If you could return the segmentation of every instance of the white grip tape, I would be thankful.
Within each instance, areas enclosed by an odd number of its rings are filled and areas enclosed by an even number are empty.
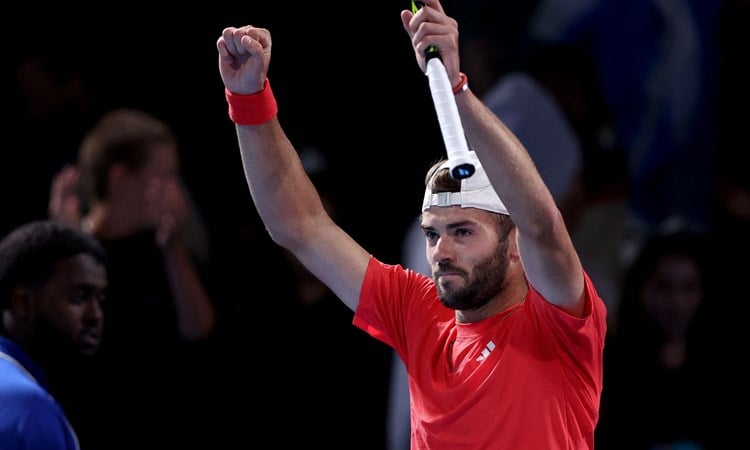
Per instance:
[[[442,61],[438,58],[432,58],[427,61],[426,74],[428,78],[431,93],[443,139],[449,160],[457,160],[464,158],[464,153],[469,151],[468,146],[456,104],[451,84]]]

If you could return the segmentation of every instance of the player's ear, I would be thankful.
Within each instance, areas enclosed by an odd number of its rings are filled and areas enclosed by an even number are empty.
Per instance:
[[[513,227],[508,235],[508,255],[511,260],[515,260],[520,261],[520,254],[518,249],[517,232],[517,228]]]

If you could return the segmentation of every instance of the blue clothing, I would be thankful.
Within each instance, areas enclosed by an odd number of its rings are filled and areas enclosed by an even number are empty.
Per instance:
[[[48,392],[43,372],[18,345],[6,338],[0,336],[0,450],[79,450],[78,438],[70,425],[62,408]]]

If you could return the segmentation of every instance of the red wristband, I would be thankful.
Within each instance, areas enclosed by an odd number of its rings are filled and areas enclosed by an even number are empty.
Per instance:
[[[256,125],[264,123],[274,118],[279,110],[268,79],[266,79],[262,90],[256,93],[247,95],[237,94],[233,94],[225,88],[225,95],[228,106],[229,117],[236,125]]]
[[[467,77],[463,72],[459,72],[460,80],[458,84],[452,88],[453,90],[454,95],[456,95],[468,89],[468,81]]]

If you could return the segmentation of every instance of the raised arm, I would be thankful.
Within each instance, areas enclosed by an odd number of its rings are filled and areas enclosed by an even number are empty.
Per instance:
[[[272,46],[271,35],[267,29],[245,26],[226,28],[217,42],[220,73],[226,89],[230,107],[230,114],[235,122],[244,171],[251,195],[258,212],[273,241],[291,251],[303,265],[326,284],[350,309],[355,310],[358,304],[361,285],[371,255],[334,223],[325,210],[318,194],[303,167],[297,153],[282,128],[275,113],[276,107],[267,78]]]
[[[575,315],[583,314],[583,270],[561,214],[529,155],[523,146],[508,128],[469,89],[455,95],[464,130],[470,145],[477,154],[494,188],[505,204],[518,230],[518,248],[528,280],[546,299]],[[415,14],[408,10],[402,12],[401,17],[404,28],[411,38],[418,64],[423,71],[426,67],[425,50],[432,45],[437,47],[450,79],[454,86],[460,82],[460,65],[457,22],[445,14],[439,0],[424,0],[424,7]]]

